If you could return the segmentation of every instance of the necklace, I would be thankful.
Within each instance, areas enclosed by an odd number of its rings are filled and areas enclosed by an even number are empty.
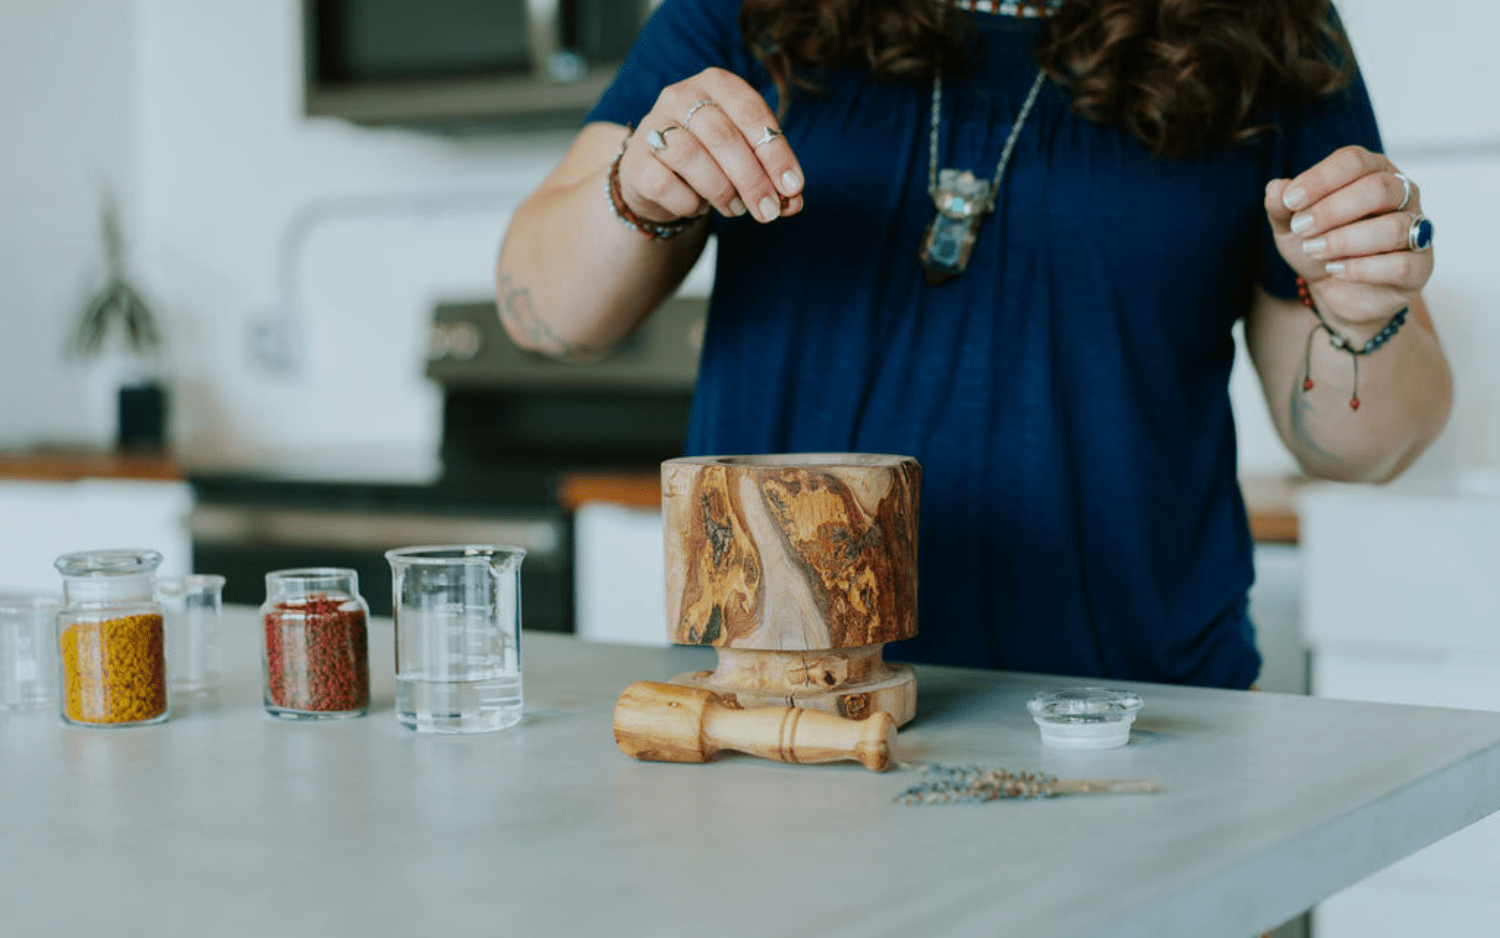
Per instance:
[[[1040,68],[1004,145],[993,180],[978,179],[970,170],[938,169],[938,154],[942,93],[942,74],[937,71],[933,81],[929,142],[928,190],[936,211],[924,234],[919,255],[928,284],[938,285],[954,279],[966,270],[980,223],[986,215],[994,210],[996,197],[1015,144],[1045,80],[1045,73]]]
[[[947,0],[948,4],[953,7],[975,13],[1000,15],[1021,18],[1042,18],[1054,13],[1061,7],[1063,0]]]

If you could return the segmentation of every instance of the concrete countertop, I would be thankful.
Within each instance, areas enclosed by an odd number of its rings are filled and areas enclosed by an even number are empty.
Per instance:
[[[227,677],[214,700],[183,706],[162,726],[107,730],[64,727],[55,711],[0,712],[0,878],[7,935],[361,936],[390,934],[619,935],[1011,935],[1044,938],[1247,938],[1500,807],[1500,714],[1135,684],[1147,702],[1128,747],[1095,753],[1044,750],[1022,704],[1034,691],[1081,682],[1034,675],[919,667],[917,719],[900,733],[898,757],[912,763],[973,764],[1049,772],[1064,778],[1154,778],[1161,792],[912,808],[892,799],[921,776],[911,769],[875,775],[853,763],[795,767],[732,754],[705,765],[641,763],[623,756],[612,743],[611,706],[624,685],[712,665],[710,649],[621,647],[532,632],[523,637],[527,714],[520,726],[494,735],[421,737],[399,727],[394,717],[390,622],[372,622],[373,711],[367,718],[314,724],[280,723],[262,712],[256,611],[232,606],[225,615]]]

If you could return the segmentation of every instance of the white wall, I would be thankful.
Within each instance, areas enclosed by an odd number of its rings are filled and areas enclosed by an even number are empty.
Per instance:
[[[425,330],[434,300],[447,296],[484,297],[491,289],[491,264],[511,208],[556,161],[567,136],[459,138],[357,128],[331,119],[307,120],[301,113],[300,11],[296,0],[144,0],[140,8],[139,84],[143,219],[151,281],[179,345],[174,360],[181,383],[193,391],[181,408],[178,438],[193,448],[299,447],[335,443],[372,443],[431,450],[436,447],[438,396],[422,377]],[[280,372],[252,352],[251,335],[278,322],[290,323],[293,369]]]
[[[511,206],[561,155],[567,134],[454,138],[362,128],[301,115],[299,9],[297,0],[0,0],[0,122],[9,145],[0,148],[0,294],[9,339],[0,349],[0,446],[60,439],[107,442],[113,426],[109,367],[71,365],[60,354],[74,317],[102,272],[96,220],[102,190],[120,190],[135,273],[158,307],[169,336],[176,441],[193,450],[248,450],[366,443],[429,453],[436,447],[438,396],[421,376],[424,327],[434,298],[488,293],[491,261]],[[1421,184],[1426,208],[1438,224],[1439,267],[1429,295],[1458,374],[1459,395],[1449,432],[1422,466],[1500,466],[1499,391],[1488,364],[1500,356],[1500,297],[1491,275],[1489,218],[1500,198],[1500,113],[1487,90],[1500,86],[1500,68],[1484,43],[1500,31],[1500,10],[1481,0],[1436,0],[1418,13],[1398,0],[1345,0],[1341,5],[1362,59],[1392,155]],[[1254,374],[1240,366],[1231,386],[1242,432],[1241,467],[1255,473],[1290,471],[1292,463],[1274,434]],[[252,339],[289,322],[300,367],[287,372],[269,368]]]
[[[103,282],[104,263],[100,243],[100,209],[105,193],[114,193],[127,216],[136,205],[137,186],[135,98],[133,91],[137,5],[133,0],[0,0],[0,325],[0,443],[57,435],[107,437],[113,433],[114,416],[106,400],[83,382],[84,369],[64,357],[77,313]]]
[[[1435,0],[1415,6],[1399,0],[1337,0],[1371,94],[1389,157],[1421,188],[1423,209],[1436,225],[1436,271],[1425,294],[1455,372],[1455,405],[1446,433],[1407,476],[1412,482],[1449,474],[1456,469],[1500,467],[1500,378],[1492,364],[1500,354],[1500,278],[1495,277],[1495,256],[1500,244],[1494,221],[1500,214],[1500,61],[1493,53],[1494,38],[1500,34],[1500,8],[1484,0]],[[1295,465],[1278,441],[1242,344],[1231,386],[1241,435],[1241,470],[1251,473],[1293,472]]]
[[[170,343],[165,362],[174,384],[174,438],[189,450],[223,452],[365,443],[432,452],[436,445],[439,398],[422,376],[426,321],[437,298],[487,296],[493,257],[512,207],[557,160],[569,134],[455,137],[356,128],[332,119],[306,120],[301,113],[300,10],[294,0],[0,0],[0,124],[19,145],[0,148],[0,306],[24,328],[0,348],[0,388],[7,404],[29,398],[45,402],[44,410],[7,406],[0,418],[0,446],[52,441],[108,442],[113,430],[111,373],[83,382],[84,371],[110,371],[107,366],[65,368],[58,350],[86,296],[99,285],[98,191],[107,179],[125,197],[132,274],[156,306]],[[271,367],[253,339],[288,324],[296,363],[290,370]]]

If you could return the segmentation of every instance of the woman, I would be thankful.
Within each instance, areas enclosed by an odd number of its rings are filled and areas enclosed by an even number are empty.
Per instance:
[[[913,454],[923,463],[920,636],[888,651],[908,660],[1240,688],[1255,681],[1260,662],[1246,608],[1253,553],[1238,483],[1228,380],[1240,318],[1280,435],[1308,473],[1332,479],[1386,481],[1406,468],[1440,432],[1451,403],[1451,375],[1420,293],[1432,270],[1431,233],[1417,188],[1383,156],[1370,105],[1331,7],[1306,0],[1080,0],[947,4],[934,0],[665,0],[562,162],[515,215],[497,265],[497,297],[505,327],[523,346],[583,358],[621,339],[682,281],[712,231],[718,238],[717,270],[687,449],[692,453],[863,451]]]

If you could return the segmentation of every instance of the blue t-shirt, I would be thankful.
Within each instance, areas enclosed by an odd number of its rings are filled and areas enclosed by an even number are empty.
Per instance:
[[[804,212],[768,225],[716,216],[717,268],[687,447],[689,454],[855,451],[914,455],[922,463],[919,635],[886,649],[891,658],[946,664],[1243,688],[1256,679],[1261,664],[1245,602],[1253,577],[1251,540],[1236,473],[1236,440],[1227,384],[1235,351],[1230,328],[1246,313],[1257,281],[1278,297],[1295,297],[1294,275],[1276,253],[1262,203],[1267,181],[1296,174],[1346,143],[1381,149],[1374,118],[1362,83],[1314,105],[1288,105],[1271,116],[1280,129],[1251,144],[1182,161],[1155,157],[1129,132],[1073,115],[1066,90],[1047,82],[1019,137],[993,213],[981,224],[968,271],[944,286],[927,285],[917,255],[933,206],[926,192],[931,83],[875,80],[851,68],[815,76],[826,94],[796,94],[782,127],[806,174]],[[777,104],[776,88],[742,42],[736,0],[665,0],[588,120],[637,124],[665,86],[714,65],[732,70]],[[974,13],[981,57],[967,76],[945,79],[938,163],[989,178],[1035,75],[1040,20]]]

